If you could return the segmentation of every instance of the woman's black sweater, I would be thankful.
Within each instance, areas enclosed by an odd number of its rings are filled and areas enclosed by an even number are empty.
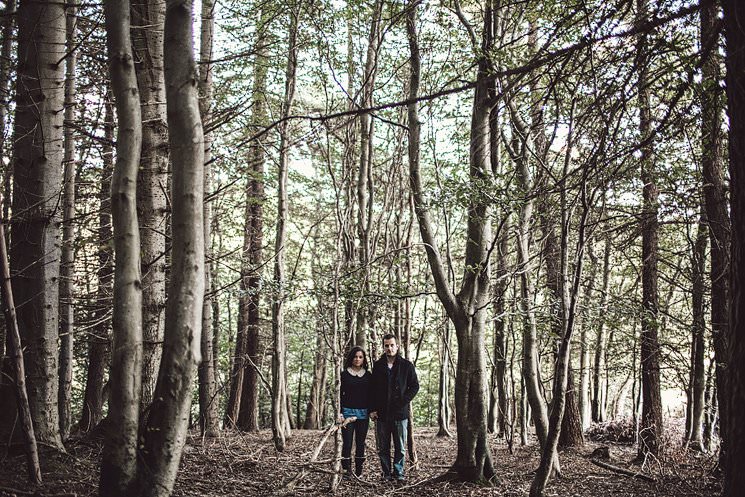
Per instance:
[[[357,409],[367,409],[370,407],[369,384],[370,386],[371,373],[367,370],[362,377],[354,376],[344,369],[341,374],[341,407]]]

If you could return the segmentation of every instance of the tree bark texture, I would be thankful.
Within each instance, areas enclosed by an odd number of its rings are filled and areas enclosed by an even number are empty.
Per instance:
[[[58,398],[60,421],[60,432],[63,440],[68,439],[71,423],[71,405],[73,370],[74,305],[73,304],[74,252],[75,184],[76,168],[74,131],[72,126],[75,116],[77,51],[74,49],[76,42],[77,8],[74,0],[67,9],[66,24],[67,54],[66,61],[64,120],[66,124],[64,130],[64,154],[62,246],[60,268],[60,315],[60,339],[59,388]]]
[[[152,407],[144,430],[145,436],[138,467],[138,482],[141,497],[168,497],[173,488],[188,427],[193,378],[200,359],[200,344],[204,291],[204,238],[203,215],[204,145],[198,101],[198,74],[193,52],[192,5],[191,0],[167,0],[164,35],[164,65],[170,150],[173,167],[172,224],[173,247],[172,258],[172,275],[169,282],[163,355]]]
[[[729,347],[730,356],[727,362],[728,390],[724,398],[729,418],[726,424],[726,436],[727,450],[724,467],[724,497],[741,495],[745,485],[745,437],[745,359],[745,164],[745,53],[742,49],[745,44],[745,3],[734,0],[723,0],[726,50],[726,86],[730,130],[729,143],[731,211],[732,231],[730,288],[731,296]]]
[[[164,324],[166,297],[166,243],[167,201],[169,189],[168,128],[166,121],[166,101],[163,65],[163,27],[166,1],[162,0],[132,0],[131,4],[132,30],[131,35],[142,112],[142,148],[137,183],[137,211],[140,224],[143,315],[143,349],[141,410],[145,411],[151,404],[163,348]]]
[[[142,292],[141,287],[139,230],[136,201],[137,178],[142,136],[140,102],[130,37],[130,14],[128,1],[108,0],[104,3],[107,37],[107,46],[113,94],[115,98],[118,121],[116,156],[111,188],[111,204],[115,260],[112,327],[113,334],[108,431],[105,438],[101,469],[100,494],[113,497],[129,497],[136,477],[142,358]]]
[[[728,409],[727,365],[729,361],[730,277],[730,250],[731,238],[725,178],[724,151],[724,133],[722,129],[722,116],[725,104],[725,94],[720,84],[722,59],[719,54],[718,3],[701,5],[701,45],[704,58],[702,62],[701,115],[702,132],[701,137],[703,189],[710,244],[711,325],[716,367],[716,388],[721,440],[719,464],[725,464],[728,445],[727,435],[729,418]]]
[[[637,40],[637,68],[638,72],[637,93],[639,112],[639,133],[641,145],[641,177],[643,185],[643,200],[641,216],[642,250],[642,303],[640,349],[640,355],[642,378],[642,414],[639,431],[639,458],[643,459],[647,454],[658,455],[661,448],[663,433],[662,409],[660,387],[660,359],[658,310],[659,306],[658,285],[658,247],[659,225],[658,219],[659,193],[656,183],[657,176],[651,135],[652,119],[650,99],[649,61],[647,33],[642,31]],[[647,22],[648,14],[648,0],[637,0],[637,23]]]
[[[14,189],[13,193],[10,262],[16,301],[25,303],[18,310],[18,323],[26,358],[28,395],[36,434],[39,441],[61,449],[58,406],[58,367],[59,357],[58,336],[60,236],[62,175],[64,154],[63,141],[64,67],[58,63],[65,55],[66,24],[64,4],[52,1],[21,2],[18,11],[18,59],[16,104],[14,134]]]
[[[203,209],[205,260],[205,294],[203,308],[201,346],[201,361],[198,368],[200,419],[200,427],[204,436],[213,437],[219,435],[219,421],[216,374],[216,352],[214,340],[212,305],[210,260],[211,262],[211,226],[212,210],[209,198],[212,174],[211,158],[212,134],[209,130],[204,132],[204,205]],[[210,126],[213,95],[212,74],[213,31],[214,21],[213,13],[215,0],[202,0],[201,18],[199,82],[198,84],[200,116],[206,130]]]

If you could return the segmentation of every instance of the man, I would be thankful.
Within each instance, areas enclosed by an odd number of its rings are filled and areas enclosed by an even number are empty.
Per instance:
[[[394,335],[388,334],[383,337],[384,356],[374,363],[370,388],[371,401],[370,418],[376,422],[376,436],[383,477],[388,480],[404,481],[404,472],[405,451],[407,446],[407,434],[409,407],[411,401],[419,390],[419,384],[413,364],[398,354],[399,348]],[[393,465],[391,465],[391,439],[393,439],[394,451]]]

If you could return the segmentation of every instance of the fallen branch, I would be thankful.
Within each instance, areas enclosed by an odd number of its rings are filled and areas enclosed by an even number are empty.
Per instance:
[[[43,497],[77,497],[76,493],[45,494],[38,491],[26,491],[15,489],[8,487],[4,487],[0,486],[0,494],[4,497],[6,493],[11,496],[20,496]]]
[[[621,474],[632,477],[635,477],[652,483],[656,483],[655,479],[647,475],[640,473],[634,472],[630,470],[616,466],[604,461],[600,460],[596,458],[591,458],[590,461],[594,464],[602,468]]]
[[[326,429],[314,451],[312,452],[310,460],[302,465],[300,471],[297,473],[282,486],[278,492],[292,491],[304,476],[307,472],[307,469],[317,472],[322,472],[330,474],[334,474],[334,471],[324,470],[312,466],[316,463],[321,451],[325,445],[330,436],[337,431],[345,427],[352,422],[356,421],[357,417],[350,417],[344,419],[342,423],[337,424],[333,424]]]

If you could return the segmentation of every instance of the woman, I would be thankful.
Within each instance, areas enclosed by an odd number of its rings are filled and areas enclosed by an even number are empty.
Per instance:
[[[342,429],[342,467],[348,475],[351,471],[351,451],[353,439],[355,440],[356,449],[355,456],[355,474],[360,477],[365,459],[365,440],[369,426],[368,410],[369,406],[369,397],[368,392],[371,374],[368,370],[368,364],[365,352],[361,347],[355,346],[349,351],[345,363],[345,368],[341,374],[341,406],[340,421],[352,417],[357,418]]]

